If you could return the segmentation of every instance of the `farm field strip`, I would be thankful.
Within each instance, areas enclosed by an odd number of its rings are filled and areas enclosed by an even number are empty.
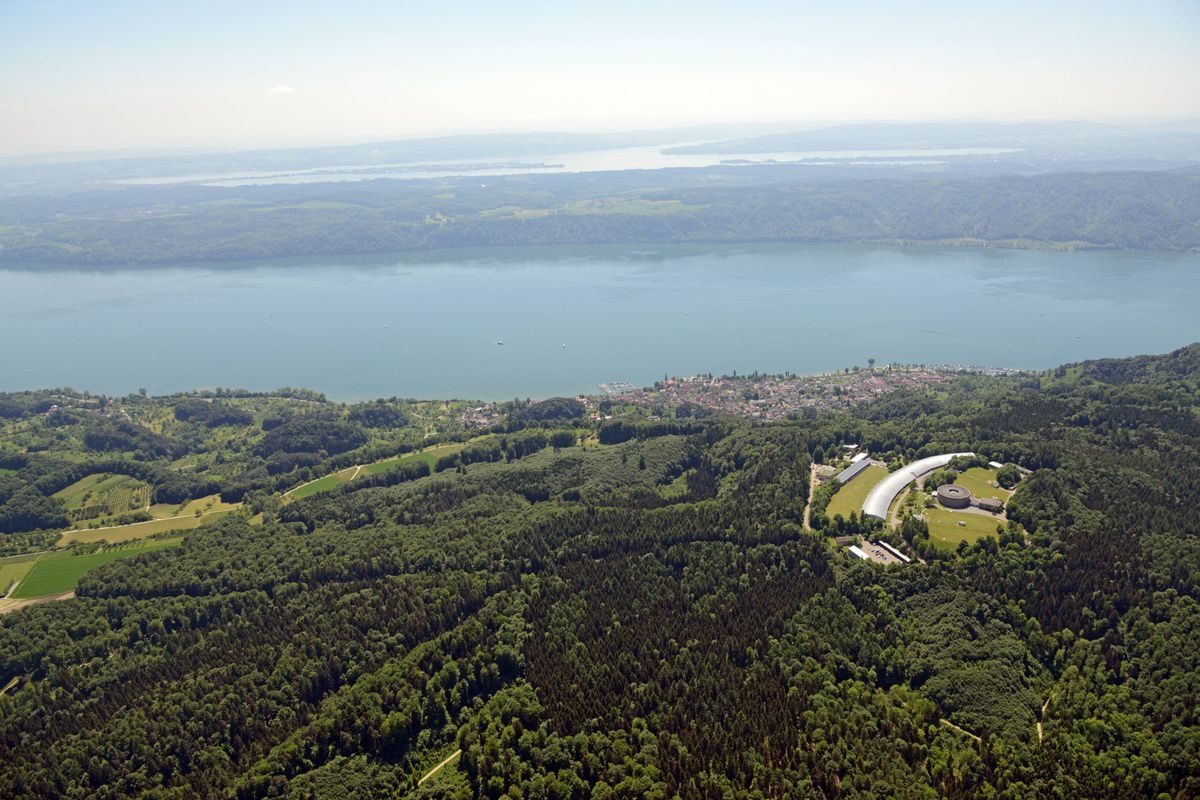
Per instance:
[[[32,569],[36,561],[40,558],[42,554],[28,554],[6,558],[0,561],[0,597],[6,596],[13,589],[15,584],[19,589],[19,583]]]
[[[465,446],[461,444],[436,445],[418,452],[363,465],[356,465],[302,484],[284,493],[284,497],[296,500],[332,489],[344,483],[348,483],[363,475],[373,475],[382,473],[395,468],[403,464],[418,461],[425,461],[432,469],[438,458],[461,450]]]
[[[36,560],[33,567],[12,595],[13,599],[30,599],[72,591],[83,574],[93,568],[117,559],[154,551],[180,544],[181,539],[167,539],[160,541],[133,546],[124,545],[105,548],[91,553],[76,554],[69,551],[47,554]]]
[[[65,531],[55,547],[64,548],[75,542],[89,543],[103,541],[114,543],[124,542],[148,537],[158,533],[175,530],[190,530],[214,522],[220,518],[236,511],[240,506],[234,508],[211,512],[198,517],[193,514],[189,514],[109,527]]]

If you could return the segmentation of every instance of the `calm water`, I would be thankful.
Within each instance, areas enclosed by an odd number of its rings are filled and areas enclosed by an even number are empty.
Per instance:
[[[0,389],[70,386],[119,395],[144,387],[154,393],[220,385],[262,389],[285,385],[313,387],[340,399],[388,396],[507,398],[593,391],[599,381],[628,380],[640,385],[671,375],[760,371],[806,373],[876,362],[947,363],[1036,368],[1092,357],[1166,351],[1200,339],[1200,255],[1038,252],[836,246],[753,245],[576,248],[454,252],[366,259],[338,259],[98,270],[0,270]]]
[[[662,151],[671,147],[695,143],[686,142],[669,145],[659,145],[525,156],[511,159],[447,159],[425,164],[416,162],[386,166],[356,166],[284,171],[246,171],[128,179],[115,182],[132,185],[155,185],[194,183],[226,187],[267,184],[290,184],[359,181],[382,178],[401,179],[420,179],[462,176],[482,177],[521,174],[573,173],[635,169],[690,168],[709,167],[731,161],[741,166],[766,163],[805,163],[813,166],[859,164],[933,164],[966,157],[996,156],[1018,152],[1010,148],[937,148],[805,151],[739,154],[670,154]],[[522,162],[522,167],[507,162]]]

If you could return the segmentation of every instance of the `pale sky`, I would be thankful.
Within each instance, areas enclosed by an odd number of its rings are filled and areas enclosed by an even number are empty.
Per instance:
[[[611,130],[701,123],[945,119],[1136,121],[1200,117],[1200,0],[949,2],[669,2],[492,0],[488,2],[274,2],[207,0],[47,2],[0,0],[0,156],[57,151],[168,147],[261,147],[353,142],[436,134],[524,130]]]

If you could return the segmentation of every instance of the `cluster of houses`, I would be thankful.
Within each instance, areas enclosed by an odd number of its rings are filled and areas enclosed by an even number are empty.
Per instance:
[[[950,372],[920,367],[891,367],[807,375],[696,376],[685,378],[669,378],[643,389],[635,389],[627,383],[613,382],[600,385],[606,395],[615,401],[646,407],[671,407],[688,403],[744,417],[767,421],[782,419],[805,409],[825,410],[850,407],[902,388],[918,388],[942,383],[953,377]]]

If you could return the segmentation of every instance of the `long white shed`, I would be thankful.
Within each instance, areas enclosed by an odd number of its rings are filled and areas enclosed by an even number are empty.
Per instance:
[[[891,503],[904,487],[921,476],[945,465],[956,456],[974,456],[972,452],[945,454],[923,458],[913,462],[890,474],[876,485],[866,497],[862,511],[863,515],[885,520]]]

